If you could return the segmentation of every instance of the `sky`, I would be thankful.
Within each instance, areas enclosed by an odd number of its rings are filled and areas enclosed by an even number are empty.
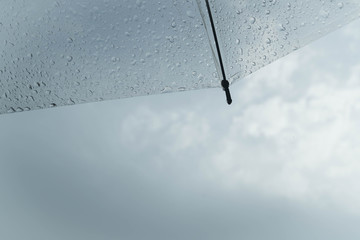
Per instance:
[[[233,104],[227,107],[222,89],[211,89],[124,99],[27,112],[0,115],[0,238],[9,240],[26,239],[112,240],[117,239],[227,239],[359,239],[358,223],[360,219],[360,187],[356,184],[360,179],[360,129],[359,125],[360,115],[360,21],[355,22],[265,67],[231,86]]]

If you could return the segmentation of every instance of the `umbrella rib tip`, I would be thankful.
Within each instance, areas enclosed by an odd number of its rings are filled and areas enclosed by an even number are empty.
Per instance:
[[[231,94],[229,88],[230,85],[228,80],[224,79],[226,80],[222,80],[221,83],[222,86],[224,91],[225,91],[227,101],[228,105],[231,105],[232,101]]]

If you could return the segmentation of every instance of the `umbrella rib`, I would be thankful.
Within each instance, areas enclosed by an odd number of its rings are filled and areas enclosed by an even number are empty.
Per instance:
[[[232,102],[231,96],[229,88],[229,82],[226,78],[225,70],[224,66],[220,49],[216,31],[211,10],[210,5],[208,0],[205,0],[207,9],[209,16],[210,21],[214,39],[216,47],[220,65],[221,70],[223,79],[221,82],[222,87],[226,94],[227,102],[230,105]]]

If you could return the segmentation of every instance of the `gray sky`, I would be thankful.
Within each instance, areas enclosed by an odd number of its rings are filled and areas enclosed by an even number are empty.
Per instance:
[[[360,22],[356,22],[262,69],[232,86],[234,102],[230,108],[226,105],[223,92],[217,89],[168,94],[5,115],[0,116],[0,238],[7,239],[195,239],[359,239],[358,223],[360,219],[360,189],[357,184],[360,174],[359,152],[360,132],[360,62],[359,58]]]

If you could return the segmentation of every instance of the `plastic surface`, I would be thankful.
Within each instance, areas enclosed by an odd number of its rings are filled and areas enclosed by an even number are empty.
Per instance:
[[[216,24],[221,49],[228,78],[233,82],[250,74],[268,64],[290,53],[353,20],[360,17],[360,1],[356,0],[347,0],[343,1],[337,0],[210,0],[211,7]],[[200,4],[203,12],[205,11],[204,4]],[[204,0],[196,0],[202,3]]]
[[[15,112],[81,103],[128,97],[219,86],[209,45],[196,2],[182,0],[160,1],[128,0],[100,0],[96,1],[80,0],[0,0],[0,113]]]

